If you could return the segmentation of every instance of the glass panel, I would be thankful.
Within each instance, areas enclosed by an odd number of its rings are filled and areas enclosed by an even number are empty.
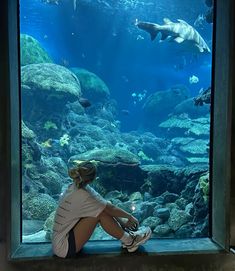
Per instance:
[[[141,226],[150,226],[153,232],[152,237],[173,238],[204,237],[209,235],[209,159],[210,113],[213,8],[212,0],[160,0],[156,1],[122,0],[99,1],[81,0],[20,0],[21,87],[22,107],[22,234],[23,242],[42,242],[50,240],[54,214],[59,200],[71,181],[67,174],[70,164],[83,160],[95,160],[98,170],[98,178],[90,185],[107,200],[133,214],[139,221]],[[98,225],[90,240],[112,239]]]

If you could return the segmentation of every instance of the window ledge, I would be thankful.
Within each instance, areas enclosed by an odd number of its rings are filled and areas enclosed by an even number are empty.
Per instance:
[[[152,239],[138,249],[138,254],[157,255],[192,254],[214,254],[224,252],[224,250],[215,243],[209,238],[196,238],[194,239]],[[126,250],[121,248],[119,241],[89,241],[84,247],[77,257],[101,256],[104,257],[108,255],[117,256],[129,254]],[[12,255],[11,260],[29,259],[46,259],[55,258],[52,251],[51,243],[45,243],[39,244],[29,243],[27,244],[21,244],[18,248]]]

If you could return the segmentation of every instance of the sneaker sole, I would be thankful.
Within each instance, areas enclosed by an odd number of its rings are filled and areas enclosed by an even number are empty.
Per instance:
[[[138,242],[134,247],[130,248],[128,248],[128,247],[124,245],[123,247],[125,246],[126,249],[127,247],[128,252],[134,252],[138,249],[139,245],[146,243],[146,242],[151,236],[152,232],[150,229],[149,231],[145,237],[145,238],[140,241],[139,240],[139,244]]]

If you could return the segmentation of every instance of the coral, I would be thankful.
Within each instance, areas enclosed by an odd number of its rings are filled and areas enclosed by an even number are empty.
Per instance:
[[[134,165],[139,164],[139,160],[137,156],[130,152],[129,151],[118,148],[109,148],[105,147],[101,149],[94,149],[83,153],[78,155],[72,156],[70,159],[71,161],[76,160],[92,160],[112,165],[122,164],[127,165]]]
[[[67,110],[66,106],[68,102],[76,102],[81,95],[81,88],[80,83],[75,74],[66,68],[62,66],[50,63],[42,63],[38,64],[32,64],[21,67],[21,82],[22,98],[27,106],[22,107],[22,115],[24,120],[34,125],[40,121],[40,127],[43,127],[44,123],[49,119],[57,120],[59,121],[63,115],[64,111]]]
[[[189,163],[194,164],[196,163],[201,164],[208,164],[209,162],[209,158],[205,157],[186,157],[186,159]]]
[[[142,159],[140,160],[153,161],[153,159],[149,157],[141,150],[140,150],[137,155]]]
[[[169,90],[158,91],[148,97],[143,107],[144,114],[150,118],[145,118],[151,120],[150,123],[152,127],[153,123],[152,120],[155,119],[154,123],[157,124],[167,117],[169,113],[171,113],[175,106],[187,98],[189,93],[187,88],[181,85],[170,88]]]
[[[71,70],[78,78],[81,84],[83,95],[90,100],[95,102],[100,101],[101,101],[107,98],[110,94],[109,90],[104,81],[95,74],[91,72],[84,69],[76,68],[71,68]]]
[[[51,212],[55,210],[57,205],[56,204],[55,200],[53,198],[46,194],[43,194],[39,193],[41,194],[36,194],[33,196],[26,197],[23,201],[23,209],[26,210],[27,210],[29,218],[33,219],[44,220],[49,216]]]
[[[50,170],[45,170],[47,171],[43,174],[40,174],[40,181],[43,185],[43,186],[47,188],[50,195],[54,195],[62,193],[61,192],[62,187],[61,178],[59,174],[49,169]]]
[[[57,125],[53,122],[51,121],[46,121],[44,124],[43,128],[47,130],[52,129],[58,129]]]
[[[209,201],[208,200],[209,192],[209,172],[207,173],[206,174],[201,176],[199,179],[199,186],[203,193],[203,197],[205,202]]]
[[[209,118],[204,118],[190,119],[187,115],[183,114],[179,116],[173,116],[168,119],[165,121],[159,124],[159,127],[168,129],[168,131],[172,129],[181,129],[183,130],[185,135],[190,135],[188,134],[199,136],[204,135],[209,136],[210,122]]]
[[[50,138],[45,141],[41,143],[41,146],[45,148],[51,148],[52,147],[51,143],[52,139]]]
[[[22,67],[21,71],[21,75],[23,95],[27,94],[32,95],[32,93],[39,94],[44,98],[45,98],[44,102],[50,101],[50,97],[53,100],[60,99],[58,100],[67,98],[75,100],[80,97],[81,93],[81,88],[80,83],[76,75],[66,68],[62,66],[50,63],[41,63],[39,64],[33,64]]]
[[[59,142],[61,147],[62,146],[63,148],[64,145],[68,145],[69,144],[70,136],[68,134],[64,134],[61,138],[60,136]]]
[[[25,125],[24,121],[22,121],[21,124],[22,133],[22,137],[26,139],[34,139],[36,136],[34,132]]]
[[[53,211],[46,220],[43,226],[43,228],[46,232],[46,239],[50,241],[52,238],[53,227],[55,214],[56,211]]]
[[[208,140],[196,139],[198,140],[194,140],[182,146],[180,146],[180,150],[184,152],[185,152],[195,155],[193,154],[200,155],[207,155],[208,144]]]
[[[21,64],[22,66],[30,64],[43,63],[52,63],[52,60],[48,54],[36,39],[26,34],[21,34],[20,37],[20,44]]]

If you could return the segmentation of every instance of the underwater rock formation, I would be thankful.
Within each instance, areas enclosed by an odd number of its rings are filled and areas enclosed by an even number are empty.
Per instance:
[[[47,118],[52,115],[57,113],[61,114],[65,106],[67,101],[74,101],[78,99],[81,94],[81,90],[80,83],[75,74],[74,75],[71,71],[64,67],[59,65],[47,63],[40,64],[32,64],[21,67],[21,85],[23,104],[23,118],[30,122],[40,120],[40,118]]]
[[[105,147],[101,149],[96,149],[70,157],[69,163],[73,164],[77,161],[84,160],[94,160],[97,164],[98,170],[99,182],[103,187],[109,191],[115,190],[128,191],[137,191],[143,178],[141,175],[141,170],[139,166],[140,162],[138,156],[135,155],[127,150],[116,148],[105,148]]]
[[[162,121],[167,118],[168,114],[172,113],[172,112],[176,105],[188,98],[189,93],[187,88],[184,86],[179,85],[181,86],[176,86],[164,91],[158,91],[148,97],[144,105],[143,106],[143,112],[146,118],[145,123],[151,127],[153,127],[153,119],[154,121],[154,125],[156,125],[155,128]]]
[[[87,98],[91,101],[94,102],[98,102],[103,101],[109,97],[110,93],[110,92],[107,86],[104,81],[95,74],[91,72],[84,69],[76,68],[71,68],[70,70],[76,75],[80,82],[82,90],[82,93],[83,97]]]
[[[193,119],[189,118],[187,114],[183,114],[179,116],[172,116],[168,119],[160,124],[159,127],[167,129],[167,134],[170,136],[174,136],[172,135],[179,136],[186,136],[184,135],[191,136],[207,136],[208,139],[209,137],[210,125],[210,121],[209,117],[204,117]]]
[[[196,107],[195,104],[195,98],[190,98],[188,99],[183,101],[177,105],[176,106],[173,111],[172,114],[173,115],[177,115],[184,114],[186,111],[190,118],[196,118],[203,117],[210,112],[210,106],[208,105],[206,105],[202,107],[200,106]]]
[[[46,51],[36,39],[29,35],[25,34],[20,34],[20,54],[21,66],[24,66],[30,64],[47,63],[51,63],[53,62],[51,58]]]
[[[23,200],[23,209],[26,210],[27,210],[27,219],[46,220],[51,213],[51,212],[55,210],[57,205],[55,200],[53,198],[46,194],[40,194],[42,193],[38,194],[32,195],[27,195]]]

